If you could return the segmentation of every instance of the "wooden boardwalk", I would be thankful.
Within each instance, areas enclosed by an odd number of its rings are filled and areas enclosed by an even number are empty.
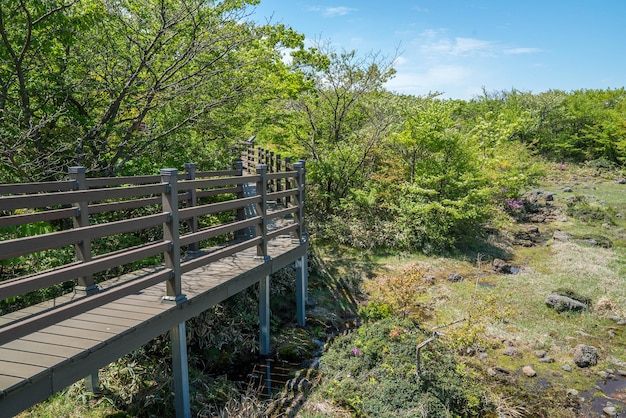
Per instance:
[[[102,306],[29,335],[0,346],[0,416],[11,416],[61,390],[84,377],[89,372],[105,366],[126,354],[129,348],[138,348],[169,329],[254,284],[263,278],[291,264],[306,254],[308,246],[293,242],[290,236],[275,238],[268,244],[269,260],[257,259],[255,249],[248,249],[210,264],[191,271],[183,275],[183,292],[187,297],[187,302],[177,305],[161,300],[165,293],[165,284],[161,283]],[[2,317],[0,326],[27,314],[39,311],[44,306],[37,306]],[[157,270],[146,274],[159,274]]]
[[[0,299],[5,300],[72,280],[76,283],[74,292],[0,316],[0,417],[11,417],[85,377],[87,389],[96,388],[98,370],[169,330],[172,347],[172,360],[176,416],[190,417],[186,350],[185,321],[253,285],[259,284],[259,352],[269,355],[269,299],[270,275],[291,264],[296,266],[296,316],[301,326],[305,321],[307,236],[304,230],[304,161],[293,164],[252,148],[244,152],[244,160],[235,170],[196,173],[194,164],[186,165],[186,174],[180,174],[174,169],[163,169],[160,176],[87,179],[83,167],[71,167],[68,181],[56,182],[0,185],[0,232],[43,222],[71,222],[72,228],[0,240],[0,260],[13,260],[23,256],[36,256],[38,252],[73,246],[76,259],[52,270],[0,280]],[[121,234],[136,234],[149,229],[159,229],[161,237],[134,247],[124,248],[92,256],[92,242]],[[122,276],[94,283],[94,274],[162,255],[163,263],[133,271]],[[99,214],[146,208],[152,209],[122,220],[102,222]],[[200,249],[202,244],[222,236],[221,245]],[[214,224],[219,217],[230,220]]]

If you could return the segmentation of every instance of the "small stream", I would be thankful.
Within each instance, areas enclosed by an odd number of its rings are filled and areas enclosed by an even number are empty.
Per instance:
[[[259,359],[255,362],[242,365],[242,367],[228,374],[229,380],[240,382],[243,387],[249,387],[256,391],[260,396],[269,397],[285,388],[287,381],[294,378],[296,372],[302,368],[301,364],[282,361],[270,358],[266,359]]]
[[[585,399],[581,406],[580,411],[584,417],[604,417],[608,415],[603,412],[604,407],[611,406],[616,407],[619,417],[626,416],[626,378],[623,376],[616,376],[615,378],[600,382],[593,388],[585,392],[581,396]]]

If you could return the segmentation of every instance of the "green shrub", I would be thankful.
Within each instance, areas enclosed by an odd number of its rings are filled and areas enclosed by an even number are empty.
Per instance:
[[[393,310],[389,304],[377,301],[370,301],[364,305],[360,306],[358,312],[359,316],[366,322],[374,322],[383,319],[389,318],[393,315]]]
[[[611,210],[600,206],[591,204],[591,203],[587,197],[580,195],[576,195],[573,199],[567,202],[565,211],[566,215],[570,216],[583,222],[592,223],[608,223],[612,225],[615,225],[614,214]]]
[[[449,413],[458,416],[483,416],[490,408],[485,402],[484,389],[463,374],[464,367],[456,361],[454,354],[439,341],[435,341],[422,350],[422,373],[419,379],[416,374],[416,345],[430,337],[414,321],[389,318],[367,324],[350,334],[336,338],[321,360],[321,368],[324,378],[322,385],[323,392],[333,403],[348,410],[355,416],[387,417],[408,416],[444,416]]]

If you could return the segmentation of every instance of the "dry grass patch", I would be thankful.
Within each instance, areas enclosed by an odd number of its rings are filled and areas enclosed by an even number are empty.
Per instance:
[[[567,285],[573,290],[591,297],[595,305],[602,298],[604,298],[604,309],[608,308],[607,302],[611,300],[614,314],[624,314],[624,306],[626,306],[626,280],[620,275],[617,263],[617,257],[614,250],[597,247],[582,246],[569,242],[555,242],[552,247],[556,251],[552,260],[552,265],[560,280],[559,286]]]

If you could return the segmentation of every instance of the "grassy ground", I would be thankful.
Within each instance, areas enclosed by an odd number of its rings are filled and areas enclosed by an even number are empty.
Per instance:
[[[582,169],[570,168],[555,173],[538,189],[556,193],[553,201],[544,202],[541,196],[537,205],[556,215],[543,222],[504,222],[482,243],[473,245],[474,250],[448,257],[370,255],[326,249],[320,250],[320,258],[333,267],[331,277],[362,277],[370,297],[377,292],[377,276],[405,276],[411,271],[418,271],[422,279],[415,284],[419,290],[414,300],[429,314],[423,317],[423,328],[430,328],[462,318],[467,320],[444,330],[441,339],[458,350],[460,360],[474,372],[473,377],[490,390],[490,403],[501,416],[588,416],[602,409],[589,410],[590,401],[586,398],[587,406],[580,407],[578,396],[567,396],[567,390],[574,389],[581,393],[589,390],[602,380],[599,373],[619,369],[614,359],[626,361],[626,331],[610,317],[626,317],[626,185],[614,182],[619,173],[600,173]],[[546,306],[546,297],[556,290],[566,288],[591,299],[592,307],[583,313],[558,313]],[[322,385],[303,408],[305,417],[341,416]],[[600,353],[600,364],[583,370],[573,364],[573,349],[578,344],[594,345]],[[538,227],[537,243],[530,248],[515,244],[516,232]],[[493,259],[504,255],[515,268],[516,274],[496,274],[491,267]],[[576,196],[583,196],[585,205],[568,209],[568,203]],[[552,239],[555,230],[571,234],[571,238],[564,241]],[[536,352],[542,350],[555,361],[550,363],[539,362]],[[530,379],[521,373],[524,366],[531,366],[538,374]],[[615,402],[619,411],[626,394],[622,388]],[[508,371],[507,379],[493,373],[494,368]],[[455,273],[464,279],[454,282],[447,280]],[[513,348],[514,355],[504,355],[507,348]],[[600,246],[584,240],[593,238]]]

